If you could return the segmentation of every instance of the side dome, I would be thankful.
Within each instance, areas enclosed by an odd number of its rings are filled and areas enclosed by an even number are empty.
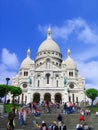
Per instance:
[[[69,68],[77,68],[77,66],[75,62],[71,57],[71,53],[69,49],[68,50],[67,55],[68,55],[67,59],[65,61],[66,67]]]
[[[34,62],[30,57],[30,49],[28,49],[27,52],[27,56],[23,61],[20,67],[21,68],[29,68],[32,64],[33,66]]]
[[[56,42],[53,40],[52,41],[51,35],[52,33],[50,28],[48,28],[47,37],[47,39],[41,43],[41,44],[38,49],[38,53],[44,51],[52,51],[59,52],[60,54],[60,49]]]

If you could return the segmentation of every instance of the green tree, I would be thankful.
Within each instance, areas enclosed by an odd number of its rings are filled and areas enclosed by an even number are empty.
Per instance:
[[[94,101],[98,95],[98,90],[93,88],[89,88],[91,89],[87,89],[85,94],[88,95],[86,96],[92,100],[91,104],[92,106]]]
[[[0,96],[1,98],[5,96],[10,90],[9,86],[4,84],[0,84]]]
[[[14,99],[15,97],[20,95],[22,93],[22,89],[19,87],[14,86],[10,86],[10,92],[12,95],[12,102],[14,105]]]

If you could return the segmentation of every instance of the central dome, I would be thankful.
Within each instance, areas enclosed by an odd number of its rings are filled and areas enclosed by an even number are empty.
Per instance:
[[[49,28],[48,27],[47,38],[44,42],[43,41],[39,47],[38,52],[47,51],[52,51],[59,52],[60,54],[60,49],[56,42],[53,40],[52,41],[51,34],[51,29]]]

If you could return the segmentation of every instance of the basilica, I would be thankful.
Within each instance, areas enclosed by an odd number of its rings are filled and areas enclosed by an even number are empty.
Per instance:
[[[19,69],[18,73],[14,78],[13,76],[12,85],[21,87],[22,89],[22,94],[18,97],[18,101],[21,103],[25,103],[26,104],[30,102],[40,102],[45,100],[50,101],[54,103],[61,103],[70,101],[73,102],[79,102],[83,101],[85,97],[84,93],[85,85],[85,78],[80,76],[78,71],[77,66],[75,62],[72,58],[70,48],[66,53],[67,57],[65,61],[64,59],[63,61],[62,54],[58,45],[52,38],[52,33],[51,28],[48,28],[47,32],[47,36],[45,40],[41,43],[36,54],[35,62],[30,56],[30,52],[31,53],[30,49],[27,50],[27,55],[25,59],[22,62]]]

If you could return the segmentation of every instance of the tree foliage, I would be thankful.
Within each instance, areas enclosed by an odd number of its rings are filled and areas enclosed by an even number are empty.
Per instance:
[[[12,86],[10,88],[10,93],[14,96],[18,96],[22,93],[22,89],[20,87]]]
[[[14,105],[14,99],[15,97],[20,95],[22,93],[22,89],[20,87],[12,86],[10,88],[10,92],[12,95],[12,102]]]
[[[22,93],[22,89],[19,87],[14,86],[10,85],[0,84],[0,96],[1,98],[4,97],[9,91],[12,95],[12,99],[13,97],[12,101],[14,104],[14,97],[18,96]]]
[[[95,100],[98,95],[98,90],[94,88],[89,88],[91,89],[87,89],[86,92],[87,97],[91,99],[92,101],[91,105],[93,105],[93,101]]]
[[[10,90],[9,86],[4,84],[0,84],[0,96],[1,98],[5,96]]]

